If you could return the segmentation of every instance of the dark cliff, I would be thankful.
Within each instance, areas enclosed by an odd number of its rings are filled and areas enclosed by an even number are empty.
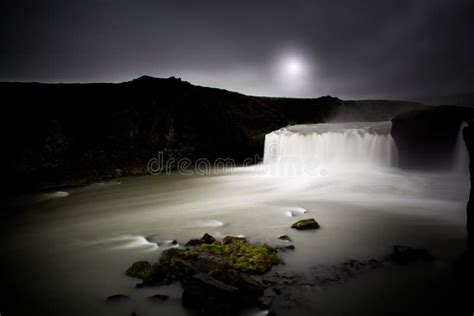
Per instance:
[[[239,162],[256,154],[262,154],[264,134],[289,124],[312,123],[331,121],[361,120],[374,121],[389,120],[400,112],[420,107],[418,103],[385,101],[345,101],[332,97],[309,99],[254,97],[219,89],[195,86],[176,78],[160,79],[145,76],[131,81],[117,84],[51,84],[29,83],[0,83],[2,102],[1,134],[3,149],[4,178],[8,181],[10,189],[29,190],[71,184],[80,184],[118,175],[144,174],[149,159],[155,157],[159,151],[165,152],[166,158],[188,157],[193,160],[202,157],[212,160],[220,157],[233,159]]]
[[[455,148],[459,134],[462,122],[469,122],[474,116],[474,109],[470,108],[455,106],[439,106],[435,107],[429,107],[406,112],[398,115],[392,119],[392,129],[391,133],[397,145],[399,152],[399,167],[409,169],[448,169],[452,167],[455,154]]]

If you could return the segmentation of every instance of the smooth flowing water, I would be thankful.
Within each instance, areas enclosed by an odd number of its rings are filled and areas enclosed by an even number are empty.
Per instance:
[[[449,271],[452,258],[462,250],[465,237],[465,208],[468,196],[469,180],[466,173],[457,171],[437,173],[408,172],[396,168],[396,149],[390,136],[388,123],[357,123],[349,126],[337,124],[291,127],[266,135],[265,164],[252,167],[238,168],[204,176],[163,175],[132,178],[123,182],[101,183],[71,190],[26,196],[2,203],[2,265],[2,280],[3,302],[8,310],[37,308],[38,314],[71,315],[129,315],[133,311],[140,315],[186,315],[191,313],[181,307],[179,285],[136,289],[137,280],[123,275],[129,264],[139,260],[156,261],[163,250],[175,246],[171,241],[176,239],[180,245],[207,232],[218,238],[228,235],[244,235],[251,241],[276,245],[285,244],[277,238],[286,233],[294,242],[297,250],[282,254],[285,264],[275,269],[300,275],[309,274],[313,267],[340,263],[348,259],[371,259],[389,254],[392,244],[402,244],[429,249],[439,260],[433,269],[417,275]],[[381,291],[376,282],[368,280],[360,286],[354,283],[300,293],[303,300],[298,309],[282,309],[279,314],[312,314],[315,308],[321,315],[335,315],[351,308],[366,312],[361,306],[371,306],[373,295],[361,295],[373,291]],[[295,158],[310,162],[315,155],[319,161],[301,174],[275,172],[274,166],[282,161]],[[321,229],[314,231],[295,231],[288,227],[296,220],[313,217],[321,224]],[[119,293],[130,295],[133,300],[123,303],[106,303],[104,298]],[[167,302],[153,302],[146,298],[158,293],[171,295]],[[347,304],[340,304],[339,298],[347,298],[355,286],[358,290],[357,299],[347,299]],[[399,271],[394,278],[399,282],[404,274]]]

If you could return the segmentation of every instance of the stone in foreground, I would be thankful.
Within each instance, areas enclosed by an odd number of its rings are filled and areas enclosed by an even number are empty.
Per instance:
[[[302,230],[316,229],[320,228],[320,226],[316,221],[316,220],[312,218],[310,219],[306,219],[295,222],[295,223],[290,227],[295,229]]]
[[[138,278],[143,279],[146,274],[150,271],[152,267],[150,263],[146,261],[138,261],[140,262],[135,262],[125,273],[129,276]]]

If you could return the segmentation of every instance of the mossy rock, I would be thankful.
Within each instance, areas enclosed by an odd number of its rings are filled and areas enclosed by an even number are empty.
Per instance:
[[[273,265],[279,263],[280,261],[275,248],[265,245],[253,245],[241,241],[234,243],[228,244],[214,243],[210,245],[206,244],[202,244],[196,251],[200,253],[205,253],[222,257],[227,261],[229,268],[242,272],[260,274],[264,273],[270,270]]]
[[[247,243],[247,242],[246,238],[242,237],[234,236],[225,236],[222,242],[225,245],[236,243]]]
[[[293,224],[292,224],[291,228],[297,229],[299,230],[303,230],[316,229],[320,228],[320,225],[315,221],[316,220],[312,218],[310,219],[306,219],[298,221]]]
[[[126,274],[129,276],[138,278],[143,279],[145,275],[149,273],[152,267],[152,266],[149,262],[145,261],[138,261],[140,262],[135,262],[132,266],[127,269]]]
[[[247,243],[244,238],[234,237],[236,239],[228,239],[230,243],[224,244],[216,241],[211,244],[202,244],[198,247],[194,249],[183,249],[173,248],[165,250],[162,254],[158,262],[151,266],[146,266],[146,271],[142,273],[131,273],[130,275],[142,278],[145,285],[150,285],[160,283],[168,284],[177,280],[187,283],[193,274],[204,272],[221,280],[231,281],[237,277],[239,273],[262,274],[269,271],[273,265],[280,263],[280,259],[277,254],[277,249],[273,247],[265,245],[256,245]],[[201,268],[206,265],[206,269]],[[232,270],[232,275],[228,272]]]

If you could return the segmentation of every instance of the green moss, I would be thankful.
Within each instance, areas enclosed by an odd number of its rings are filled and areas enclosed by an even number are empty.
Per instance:
[[[265,245],[254,245],[243,242],[224,245],[216,242],[212,244],[202,244],[199,248],[192,250],[188,250],[187,256],[192,257],[196,257],[202,254],[208,254],[224,258],[228,262],[229,268],[243,272],[260,274],[268,271],[275,264],[279,263],[280,261],[275,248]]]

